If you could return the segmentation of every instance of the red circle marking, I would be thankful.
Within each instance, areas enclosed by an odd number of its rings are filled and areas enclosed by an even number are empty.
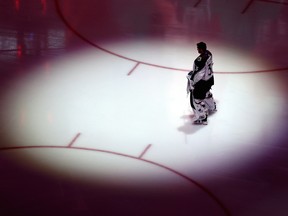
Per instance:
[[[0,151],[16,150],[25,149],[46,148],[62,149],[66,149],[70,150],[72,149],[77,150],[94,151],[98,152],[111,154],[137,160],[149,163],[153,165],[155,165],[169,171],[179,176],[184,179],[193,184],[205,193],[219,206],[226,216],[231,216],[231,214],[229,211],[219,199],[211,192],[206,188],[196,181],[188,177],[181,173],[166,166],[149,160],[144,159],[140,157],[134,157],[134,156],[116,152],[98,149],[89,148],[81,147],[77,147],[57,146],[15,146],[13,147],[2,147],[1,146]]]
[[[54,0],[56,6],[56,10],[61,19],[64,23],[74,34],[87,43],[94,47],[110,54],[129,61],[135,62],[138,64],[142,64],[155,67],[166,69],[179,71],[188,72],[191,70],[189,69],[185,69],[169,67],[150,63],[141,61],[124,56],[106,49],[94,43],[85,37],[79,32],[74,28],[72,26],[67,20],[61,10],[59,0]],[[288,71],[288,67],[285,67],[281,68],[277,68],[265,70],[251,71],[228,72],[215,72],[213,73],[222,74],[235,74],[254,73],[263,73],[279,71]]]

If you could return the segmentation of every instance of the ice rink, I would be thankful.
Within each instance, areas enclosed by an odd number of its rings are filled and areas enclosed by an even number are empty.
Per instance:
[[[74,0],[0,0],[0,7],[0,173],[0,216],[119,216],[288,216],[288,183],[288,86],[288,0]],[[186,75],[192,68],[194,59],[198,56],[196,44],[203,40],[213,55],[215,84],[211,89],[217,104],[217,111],[208,117],[208,125],[195,125],[192,120],[193,114],[186,92]]]

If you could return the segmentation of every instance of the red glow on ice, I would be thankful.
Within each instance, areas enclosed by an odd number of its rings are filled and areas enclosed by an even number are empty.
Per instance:
[[[23,46],[19,45],[17,47],[17,54],[18,58],[22,57],[22,47]]]
[[[15,0],[15,7],[16,11],[19,11],[20,7],[20,0]]]
[[[47,0],[41,0],[42,10],[42,15],[46,15],[47,9]]]

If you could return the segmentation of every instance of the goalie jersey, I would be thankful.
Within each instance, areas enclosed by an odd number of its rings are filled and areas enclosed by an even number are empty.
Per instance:
[[[212,55],[210,51],[206,50],[206,51],[197,57],[194,62],[193,66],[193,70],[188,73],[187,77],[188,81],[187,86],[187,90],[192,90],[196,87],[200,87],[210,86],[209,90],[213,84],[214,86],[213,67],[212,69],[213,64]]]

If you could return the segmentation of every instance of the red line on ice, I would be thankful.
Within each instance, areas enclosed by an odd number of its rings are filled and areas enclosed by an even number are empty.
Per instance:
[[[143,157],[144,155],[148,150],[151,146],[151,144],[149,144],[141,154],[138,158],[139,158],[139,159]]]
[[[130,71],[127,75],[128,76],[130,76],[138,66],[140,63],[138,62]]]
[[[194,7],[197,7],[202,0],[197,0],[199,1],[195,3]]]
[[[241,13],[244,14],[248,9],[254,1],[255,0],[250,0],[248,4],[247,4],[245,8]]]
[[[74,144],[81,134],[82,133],[78,133],[68,145],[68,148],[72,147],[73,143]]]

